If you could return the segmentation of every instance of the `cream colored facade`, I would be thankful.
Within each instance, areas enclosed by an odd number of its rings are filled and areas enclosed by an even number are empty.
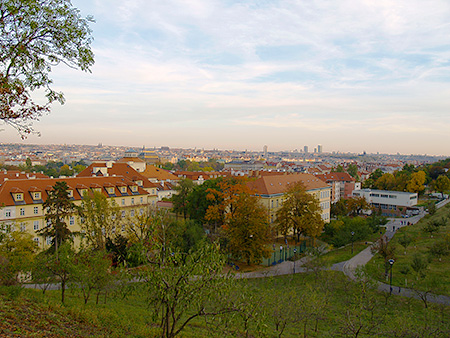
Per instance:
[[[103,193],[110,201],[114,201],[121,211],[121,218],[131,217],[144,212],[150,207],[156,207],[157,197],[156,187],[153,192],[149,193],[132,181],[121,177],[82,177],[84,178],[9,180],[3,182],[0,187],[0,202],[2,206],[0,210],[0,226],[6,229],[10,227],[14,230],[30,233],[40,249],[45,249],[51,242],[51,238],[44,238],[37,232],[46,226],[45,215],[43,204],[51,187],[58,181],[66,181],[69,188],[69,194],[75,205],[80,205],[84,194],[90,191],[97,191]],[[78,215],[73,215],[66,219],[66,223],[72,232],[77,232],[81,231],[80,219]],[[118,227],[117,232],[124,231],[123,227]],[[75,238],[75,245],[79,245],[79,239]]]
[[[267,209],[268,215],[268,222],[273,224],[276,220],[276,216],[277,212],[281,207],[285,198],[285,193],[288,189],[290,185],[300,182],[304,185],[308,193],[314,195],[317,199],[322,210],[322,219],[326,222],[330,222],[331,202],[331,187],[322,181],[310,174],[292,174],[274,175],[262,177],[248,184],[249,188],[256,192],[263,206]]]

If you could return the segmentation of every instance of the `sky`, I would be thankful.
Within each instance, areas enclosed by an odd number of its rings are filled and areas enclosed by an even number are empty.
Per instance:
[[[95,64],[89,74],[60,65],[52,69],[53,88],[65,92],[65,105],[53,104],[51,113],[35,125],[41,136],[30,136],[24,143],[93,144],[157,147],[162,146],[211,149],[262,150],[265,144],[270,151],[302,149],[307,144],[311,150],[321,143],[324,151],[450,155],[450,1],[446,0],[264,0],[244,1],[222,0],[72,0],[73,5],[84,15],[93,15],[96,21],[92,24]],[[1,142],[22,142],[15,130],[2,126]]]

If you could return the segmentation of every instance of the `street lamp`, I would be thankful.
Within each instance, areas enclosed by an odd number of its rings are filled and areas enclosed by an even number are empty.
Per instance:
[[[389,261],[388,261],[390,265],[390,294],[392,294],[392,275],[393,265],[395,261],[393,260],[395,259],[389,259]]]
[[[354,234],[355,234],[352,230],[351,234],[352,238],[352,243],[351,254],[353,254],[354,250]]]
[[[294,262],[293,269],[293,274],[295,274],[295,270],[296,258],[296,253],[297,251],[295,247],[293,251],[294,251],[294,260],[293,264]]]

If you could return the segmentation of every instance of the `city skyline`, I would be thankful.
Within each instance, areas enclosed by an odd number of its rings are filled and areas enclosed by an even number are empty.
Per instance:
[[[450,4],[443,1],[358,2],[344,1],[333,3],[322,1],[251,2],[202,0],[187,3],[179,1],[98,1],[74,0],[73,4],[84,16],[92,14],[97,22],[92,25],[94,41],[92,45],[96,61],[91,74],[73,70],[61,65],[53,69],[54,89],[65,92],[66,104],[62,106],[54,104],[50,115],[45,116],[34,126],[43,136],[29,136],[25,143],[42,144],[105,144],[135,147],[166,145],[170,147],[250,150],[262,150],[265,144],[270,151],[301,149],[308,144],[310,153],[320,143],[326,152],[383,153],[450,155],[446,142],[450,128],[449,75],[450,37],[447,33]],[[1,142],[21,142],[20,138],[12,128],[2,125]]]

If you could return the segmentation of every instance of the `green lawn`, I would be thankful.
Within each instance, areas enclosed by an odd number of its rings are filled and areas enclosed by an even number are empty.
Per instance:
[[[319,271],[315,273],[237,281],[239,293],[234,296],[242,298],[244,302],[240,312],[226,320],[198,319],[191,322],[179,337],[245,337],[247,329],[248,337],[355,337],[355,328],[361,329],[357,337],[412,337],[419,336],[450,337],[450,308],[431,305],[427,310],[420,301],[396,296],[387,298],[373,289],[369,284],[351,282],[341,272]],[[152,318],[151,313],[146,301],[146,295],[139,291],[129,294],[125,299],[121,293],[108,298],[106,304],[102,302],[97,306],[92,299],[84,306],[81,296],[72,290],[68,293],[66,306],[59,305],[59,291],[52,291],[44,296],[38,290],[25,290],[22,297],[12,301],[0,295],[0,317],[8,319],[0,321],[0,336],[11,337],[14,332],[19,336],[40,337],[157,337],[159,332],[156,319]],[[277,319],[281,323],[285,322],[286,326],[282,334],[276,328]]]
[[[429,233],[423,231],[425,225],[429,222],[435,220],[440,220],[444,217],[450,216],[450,203],[442,208],[438,209],[434,215],[427,215],[421,221],[416,224],[401,228],[395,235],[390,244],[395,246],[395,262],[393,268],[393,284],[404,287],[412,287],[423,290],[432,289],[434,293],[450,295],[450,278],[448,278],[450,271],[450,255],[444,255],[440,259],[431,255],[429,250],[432,245],[437,242],[445,239],[450,240],[450,223],[448,220],[445,226],[439,227],[438,231],[431,236]],[[378,280],[387,282],[384,273],[384,261],[377,253],[367,266],[368,270],[372,277]],[[411,265],[416,254],[420,255],[429,262],[427,267],[424,272],[425,276],[423,279],[412,269]],[[399,244],[399,240],[404,232],[414,240],[406,249]]]

